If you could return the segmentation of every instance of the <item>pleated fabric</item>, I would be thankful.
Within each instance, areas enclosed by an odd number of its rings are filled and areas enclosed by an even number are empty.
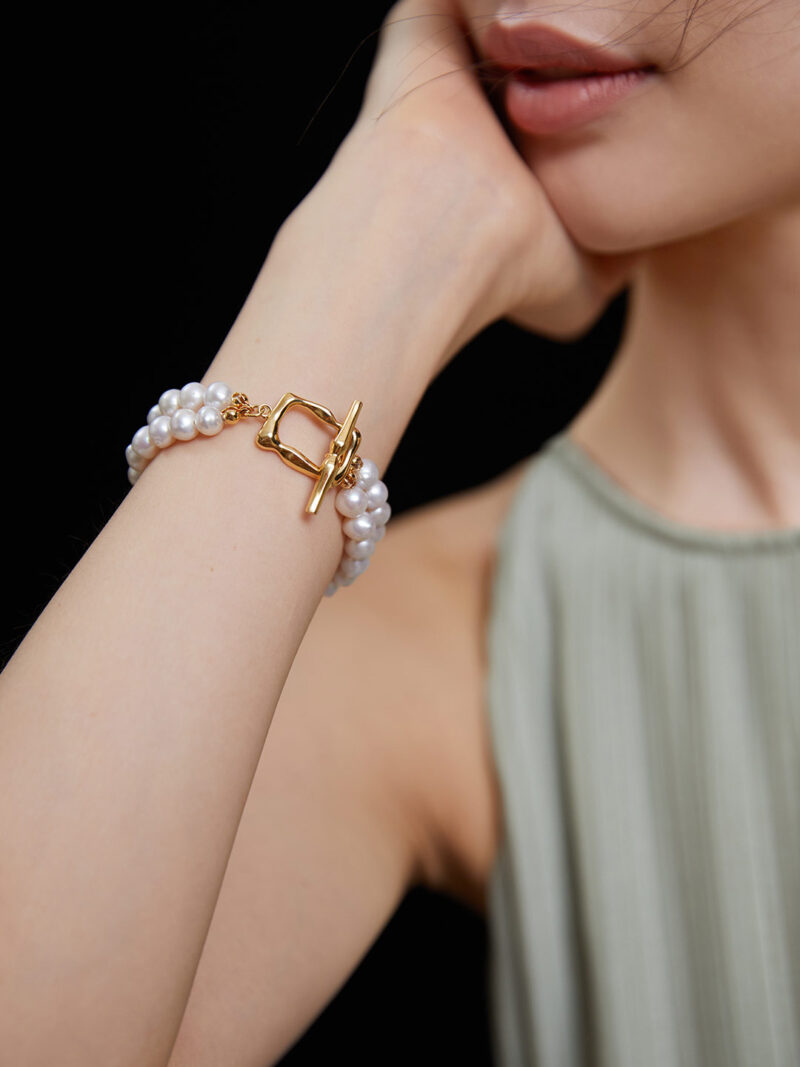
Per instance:
[[[489,970],[487,976],[496,1067],[798,1067],[800,1063],[800,528],[756,532],[703,530],[670,520],[633,497],[562,430],[531,458],[500,530],[486,631],[488,724],[503,808],[503,831],[488,889]]]

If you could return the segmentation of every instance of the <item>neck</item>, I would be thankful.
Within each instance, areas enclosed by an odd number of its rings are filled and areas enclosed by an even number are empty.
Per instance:
[[[620,347],[600,387],[569,428],[570,435],[633,494],[674,520],[712,528],[757,529],[800,525],[800,207],[767,217],[752,217],[692,239],[652,250],[639,262],[631,290],[629,315]]]

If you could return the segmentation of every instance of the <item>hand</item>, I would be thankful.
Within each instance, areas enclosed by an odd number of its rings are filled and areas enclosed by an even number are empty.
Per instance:
[[[485,192],[486,214],[497,222],[496,263],[486,263],[494,275],[485,292],[485,303],[471,318],[474,330],[502,317],[548,337],[569,341],[583,335],[625,285],[641,253],[606,255],[590,253],[578,247],[565,228],[536,177],[523,160],[495,114],[473,69],[474,59],[468,44],[468,29],[459,16],[456,0],[401,0],[392,7],[382,25],[379,46],[359,116],[346,141],[379,141],[384,149],[394,139],[420,149],[420,165],[426,167],[430,182],[460,190],[468,182]]]

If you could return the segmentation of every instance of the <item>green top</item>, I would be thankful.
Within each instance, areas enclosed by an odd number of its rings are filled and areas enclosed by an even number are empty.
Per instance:
[[[499,1067],[787,1067],[800,1064],[800,529],[747,532],[705,530],[669,520],[628,493],[563,430],[531,458],[500,532],[487,629],[487,704],[492,747],[503,806],[503,834],[489,883],[489,990],[496,1061]]]

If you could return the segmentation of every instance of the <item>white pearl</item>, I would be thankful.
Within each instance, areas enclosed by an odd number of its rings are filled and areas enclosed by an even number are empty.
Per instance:
[[[334,580],[329,583],[324,592],[324,596],[328,597],[332,596],[337,590],[339,586],[338,582]]]
[[[171,422],[171,427],[173,435],[177,440],[186,441],[190,440],[196,436],[198,432],[195,422],[195,413],[189,409],[181,408],[172,415]]]
[[[205,392],[205,396],[204,401],[206,405],[222,410],[230,404],[232,397],[232,390],[225,382],[216,382],[209,385]]]
[[[374,532],[372,535],[372,540],[376,543],[383,539],[386,534],[386,525],[376,526]]]
[[[180,406],[180,390],[176,389],[170,389],[163,392],[159,399],[159,406],[163,414],[170,416],[176,412]]]
[[[367,506],[367,494],[362,490],[354,487],[349,489],[342,489],[337,492],[335,502],[335,506],[337,511],[344,516],[351,518],[356,516],[365,510]]]
[[[183,387],[180,392],[180,407],[191,410],[197,411],[204,405],[205,399],[205,389],[199,382],[190,382]]]
[[[361,468],[358,470],[356,478],[356,487],[360,488],[365,491],[379,479],[379,473],[377,465],[372,461],[368,459],[363,459]]]
[[[139,477],[141,472],[129,467],[127,473],[130,484],[133,485],[135,484]]]
[[[151,439],[158,448],[164,448],[168,446],[173,442],[174,438],[171,426],[171,416],[162,414],[158,417],[150,424],[149,429]]]
[[[342,559],[337,570],[346,578],[353,578],[357,577],[365,571],[370,563],[370,559],[352,559],[348,557]]]
[[[151,407],[148,413],[146,421],[148,425],[156,418],[162,415],[163,413],[159,404],[156,404]]]
[[[137,430],[132,439],[132,445],[136,452],[147,459],[151,459],[157,452],[157,447],[153,442],[150,435],[149,427],[144,426]]]
[[[364,512],[354,517],[349,519],[342,524],[343,533],[349,538],[358,541],[371,536],[375,529],[375,523],[370,512]]]
[[[149,461],[137,452],[132,445],[127,445],[125,452],[125,456],[128,466],[138,471],[143,470],[147,465]]]
[[[359,541],[355,541],[347,538],[344,545],[344,553],[349,557],[355,559],[366,559],[374,553],[375,549],[375,541],[370,537]]]
[[[332,579],[342,585],[348,585],[355,581],[358,575],[351,575],[345,574],[342,567],[343,558],[340,562]]]
[[[383,481],[379,480],[370,486],[366,491],[367,501],[367,507],[371,510],[385,503],[388,498],[388,489]]]
[[[195,416],[195,425],[200,433],[207,436],[213,436],[220,432],[223,428],[224,423],[220,411],[215,407],[208,405],[203,405],[197,412]]]
[[[391,507],[387,502],[369,511],[368,514],[372,517],[376,527],[377,528],[384,526],[388,521],[391,515]]]

